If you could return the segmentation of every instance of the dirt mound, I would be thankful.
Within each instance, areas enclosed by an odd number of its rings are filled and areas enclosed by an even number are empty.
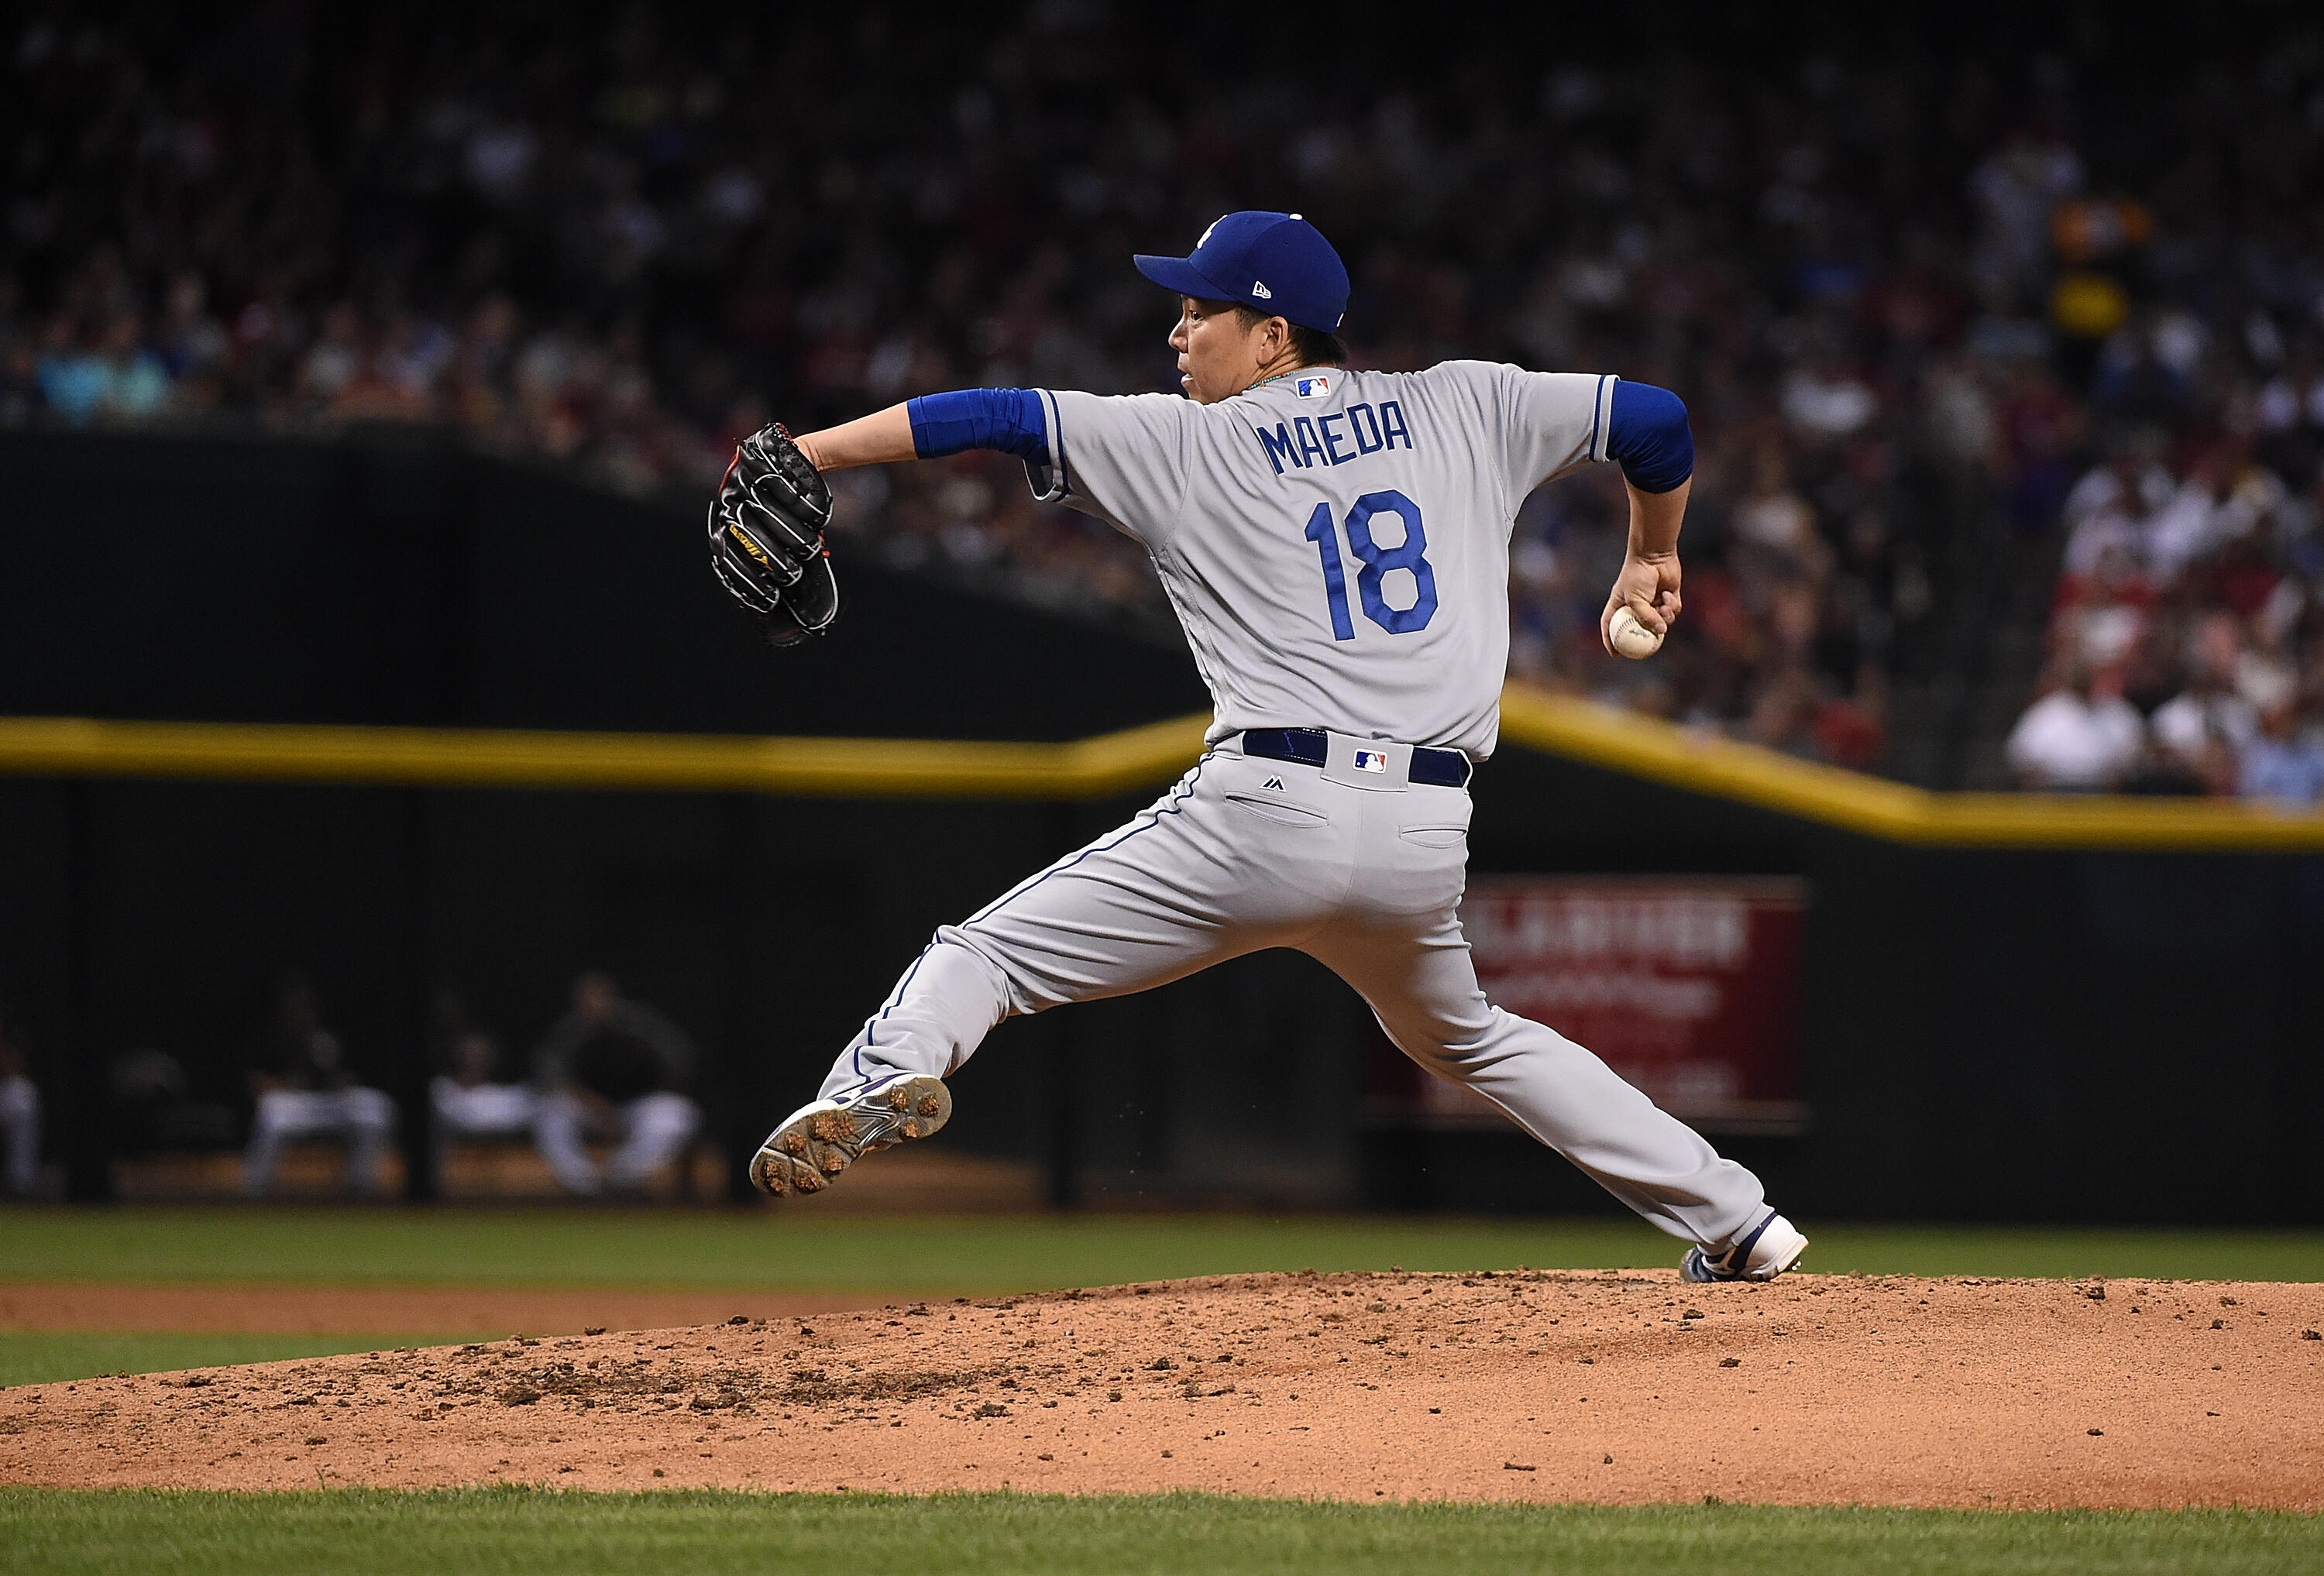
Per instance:
[[[141,1282],[32,1282],[0,1285],[0,1330],[337,1334],[426,1333],[439,1337],[582,1332],[588,1328],[636,1329],[720,1322],[738,1313],[761,1320],[862,1306],[864,1295],[650,1289]]]
[[[2324,1509],[2324,1286],[1787,1277],[1771,1286],[1688,1286],[1668,1274],[1265,1276],[883,1309],[638,1333],[534,1339],[0,1392],[0,1482],[265,1488],[358,1483],[401,1487],[515,1479],[586,1487],[710,1486],[920,1491],[999,1486],[1071,1493],[1196,1488],[1270,1495],[1633,1502],[1700,1499],[2021,1507],[2225,1505]]]

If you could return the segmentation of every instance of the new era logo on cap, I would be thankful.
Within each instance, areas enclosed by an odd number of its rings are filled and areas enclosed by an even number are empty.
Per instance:
[[[1162,287],[1194,300],[1267,301],[1271,310],[1296,325],[1324,332],[1337,332],[1345,311],[1350,286],[1345,266],[1326,239],[1300,215],[1267,211],[1241,211],[1222,216],[1204,231],[1192,254],[1184,258],[1140,254],[1133,260],[1143,275]]]

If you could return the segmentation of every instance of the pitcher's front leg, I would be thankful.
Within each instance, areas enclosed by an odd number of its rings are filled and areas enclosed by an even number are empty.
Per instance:
[[[1355,926],[1336,927],[1306,948],[1361,993],[1394,1044],[1425,1069],[1476,1090],[1646,1220],[1689,1242],[1723,1249],[1768,1214],[1758,1179],[1619,1077],[1595,1055],[1548,1028],[1489,1005],[1477,983],[1468,947],[1453,916],[1419,937]]]

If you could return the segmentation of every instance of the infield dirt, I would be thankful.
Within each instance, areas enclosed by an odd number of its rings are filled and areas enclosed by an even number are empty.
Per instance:
[[[381,1332],[428,1332],[438,1336],[503,1336],[514,1332],[576,1333],[588,1328],[640,1329],[721,1322],[737,1313],[761,1319],[862,1307],[862,1294],[687,1290],[327,1284],[135,1282],[0,1283],[0,1331],[374,1334]]]
[[[1701,1499],[2008,1507],[2229,1506],[2324,1509],[2324,1286],[1789,1276],[1770,1286],[1688,1286],[1669,1273],[1254,1276],[1004,1299],[915,1304],[691,1328],[523,1340],[0,1391],[0,1482],[241,1488],[528,1481],[587,1488],[696,1487],[916,1491],[1002,1487],[1074,1494],[1186,1488],[1279,1496],[1634,1502]]]

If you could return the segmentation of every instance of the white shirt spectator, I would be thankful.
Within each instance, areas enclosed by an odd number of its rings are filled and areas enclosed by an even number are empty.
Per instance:
[[[1755,493],[1738,505],[1733,515],[1733,528],[1739,537],[1757,545],[1792,553],[1804,552],[1815,535],[1814,516],[1807,504],[1786,487],[1774,492]]]
[[[2309,381],[2280,374],[2263,388],[2255,402],[2255,414],[2258,425],[2264,430],[2280,431],[2305,423],[2324,427],[2324,377]]]
[[[2156,709],[2150,724],[2157,743],[2186,761],[2198,761],[2209,747],[2216,743],[2240,756],[2258,733],[2257,714],[2249,703],[2235,692],[2205,692],[2188,689]]]
[[[2085,579],[2096,574],[2102,561],[2113,553],[2126,556],[2133,564],[2145,564],[2145,539],[2137,520],[2119,509],[2110,506],[2087,513],[2072,527],[2061,561],[2064,574]]]
[[[2214,520],[2215,539],[2227,543],[2276,520],[2291,501],[2290,491],[2273,470],[2256,465],[2245,466],[2234,478]]]
[[[2299,677],[2295,669],[2280,657],[2264,651],[2246,649],[2237,658],[2234,678],[2236,692],[2254,712],[2264,714],[2294,703],[2299,693]]]
[[[1844,372],[1824,374],[1803,372],[1788,381],[1780,401],[1783,414],[1794,427],[1819,438],[1843,438],[1865,426],[1878,413],[1878,401],[1870,387]]]
[[[2179,486],[2172,499],[2143,521],[2144,559],[2158,584],[2170,582],[2189,563],[2209,552],[2222,540],[2220,511],[2207,479],[2198,476]]]
[[[2093,669],[2105,670],[2126,659],[2146,627],[2146,613],[2137,606],[2125,602],[2070,607],[2061,613],[2057,622],[2061,638],[2070,641],[2076,653]]]
[[[2137,711],[2118,696],[2092,696],[2065,687],[2040,698],[2023,714],[2008,737],[2005,752],[2009,764],[2031,788],[2052,791],[2082,792],[2104,791],[2113,787],[2138,762],[2145,733]]]
[[[1972,271],[1987,289],[2015,290],[2037,280],[2048,258],[2051,214],[2060,200],[2081,189],[2084,171],[2077,153],[2064,143],[2022,134],[1982,161],[1971,174],[1968,189],[1980,213],[1982,232],[1972,257]]]
[[[2126,485],[2119,465],[2103,463],[2085,475],[2070,492],[2062,507],[2062,519],[2070,528],[2077,527],[2087,518],[2102,511],[2112,511],[2132,517],[2143,516],[2161,508],[2172,497],[2176,486],[2168,470],[2159,464],[2152,464],[2137,472],[2135,487]]]
[[[0,1193],[27,1198],[33,1193],[38,1177],[42,1112],[39,1091],[24,1075],[10,1073],[0,1064]]]

